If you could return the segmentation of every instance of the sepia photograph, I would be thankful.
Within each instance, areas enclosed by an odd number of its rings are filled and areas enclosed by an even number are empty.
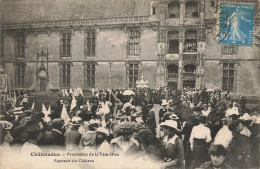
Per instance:
[[[0,169],[260,169],[260,0],[0,0]]]

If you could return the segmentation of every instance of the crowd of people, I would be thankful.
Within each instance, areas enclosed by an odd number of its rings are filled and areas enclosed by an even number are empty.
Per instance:
[[[34,109],[34,103],[30,102],[26,93],[15,93],[17,98],[2,102],[0,118],[1,149],[16,147],[23,153],[36,152],[47,152],[51,150],[61,150],[69,152],[94,152],[120,154],[134,161],[139,158],[144,158],[158,165],[161,169],[184,168],[255,168],[260,168],[260,121],[259,106],[249,110],[246,103],[246,99],[243,95],[235,102],[227,91],[224,95],[219,91],[200,89],[187,89],[175,91],[167,89],[154,90],[150,89],[122,90],[107,90],[93,89],[85,98],[80,88],[68,91],[62,90],[56,102],[51,105],[52,109],[46,109],[44,103],[41,110]],[[154,105],[161,105],[157,113]]]

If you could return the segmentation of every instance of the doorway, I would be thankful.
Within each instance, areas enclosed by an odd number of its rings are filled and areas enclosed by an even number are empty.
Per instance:
[[[40,92],[46,92],[46,78],[41,78],[39,79],[40,81]]]
[[[168,88],[172,90],[177,90],[178,84],[175,82],[168,82]]]

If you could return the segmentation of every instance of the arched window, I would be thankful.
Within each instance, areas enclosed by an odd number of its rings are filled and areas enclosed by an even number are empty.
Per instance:
[[[174,79],[178,78],[178,66],[179,65],[171,64],[167,66],[167,78],[170,79]]]
[[[185,41],[184,48],[184,52],[196,52],[197,50],[197,31],[195,30],[189,30],[185,32]]]
[[[196,66],[193,64],[188,64],[184,66],[183,73],[183,88],[188,88],[192,89],[195,88],[196,80]]]
[[[200,16],[198,14],[198,2],[196,1],[189,1],[191,2],[187,2],[185,5],[185,17],[191,18]]]
[[[168,53],[172,54],[177,53],[179,53],[179,32],[177,31],[169,31],[167,34],[168,49]]]
[[[180,15],[180,3],[177,1],[173,1],[169,3],[168,6],[168,17],[171,18],[176,18],[177,16],[177,19]]]

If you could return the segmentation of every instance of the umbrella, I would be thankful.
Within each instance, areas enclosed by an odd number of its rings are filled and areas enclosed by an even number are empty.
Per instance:
[[[126,95],[124,96],[129,95],[134,95],[135,93],[131,90],[125,90],[123,93],[123,95]]]

